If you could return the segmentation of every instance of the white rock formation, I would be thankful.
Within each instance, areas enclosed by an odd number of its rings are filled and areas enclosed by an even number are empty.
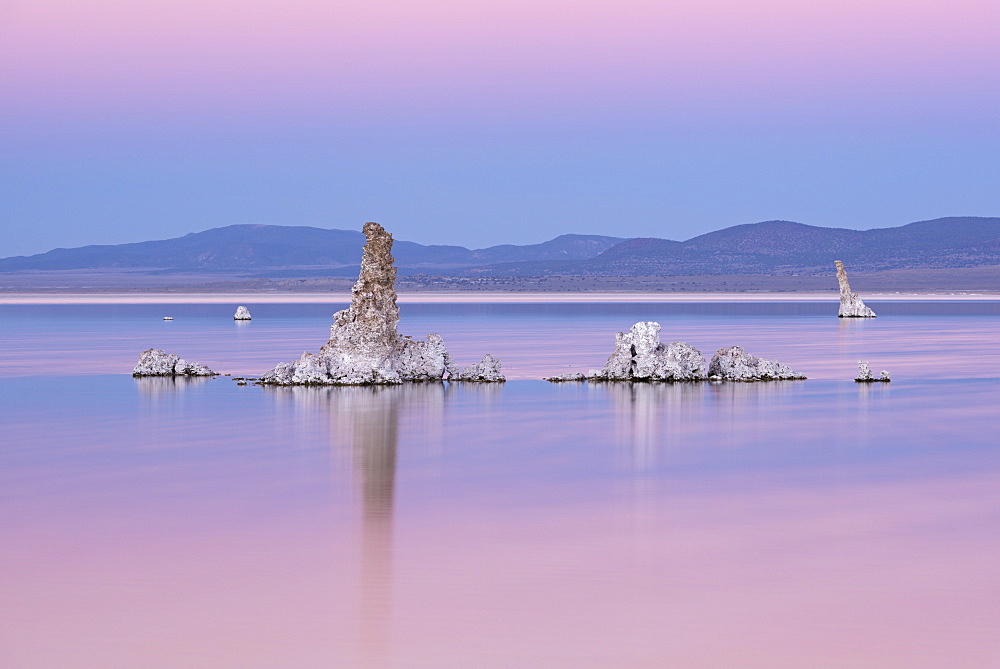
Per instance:
[[[885,370],[881,370],[880,377],[874,377],[867,361],[863,360],[858,360],[859,370],[859,374],[855,381],[864,383],[877,382],[890,382],[891,380],[889,372]]]
[[[713,356],[709,366],[709,378],[713,380],[740,381],[761,381],[806,379],[804,375],[775,360],[762,359],[751,355],[739,346],[734,346],[727,348],[719,349]]]
[[[506,380],[501,371],[501,361],[487,353],[480,362],[461,369],[457,375],[450,376],[450,380],[481,382],[503,382]]]
[[[556,383],[565,382],[579,382],[586,381],[587,377],[582,373],[568,373],[566,374],[556,375],[544,378],[545,380]]]
[[[835,261],[840,290],[840,302],[839,317],[843,318],[847,317],[852,318],[875,318],[877,314],[863,303],[863,302],[858,294],[851,291],[846,271],[841,260]]]
[[[368,242],[364,245],[359,278],[352,290],[352,301],[350,307],[335,314],[330,338],[316,356],[305,352],[298,361],[281,364],[261,376],[260,382],[266,384],[291,385],[307,384],[340,385],[397,384],[401,382],[442,380],[446,375],[459,376],[441,337],[436,334],[427,335],[426,340],[416,340],[398,333],[399,310],[394,286],[396,271],[391,253],[393,237],[376,223],[370,222],[362,227]],[[484,359],[469,375],[491,376],[488,380],[504,380],[499,373],[499,360]]]
[[[241,305],[237,307],[237,309],[234,315],[234,320],[241,321],[247,321],[252,320],[251,315],[247,307]]]
[[[133,371],[133,376],[139,377],[152,376],[215,376],[219,374],[204,366],[194,363],[190,363],[176,355],[166,353],[162,350],[151,348],[141,353],[138,362]]]
[[[700,351],[683,342],[672,342],[665,345],[659,341],[660,324],[655,322],[640,322],[633,325],[628,333],[616,333],[616,346],[603,369],[589,371],[585,378],[592,381],[698,381],[706,379],[706,362]],[[571,379],[564,375],[549,380],[563,381]]]

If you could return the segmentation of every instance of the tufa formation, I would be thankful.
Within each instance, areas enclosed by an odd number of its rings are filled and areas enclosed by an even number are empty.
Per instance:
[[[858,294],[851,291],[846,271],[841,260],[835,261],[840,290],[840,302],[839,317],[844,318],[875,318],[876,315],[873,310],[865,305]]]
[[[280,364],[260,377],[260,383],[280,385],[366,385],[443,380],[501,382],[505,380],[500,371],[500,361],[488,355],[479,363],[457,371],[441,337],[432,333],[423,341],[398,334],[399,311],[395,286],[396,269],[391,251],[394,238],[377,223],[369,222],[362,227],[366,238],[359,277],[352,290],[352,299],[350,307],[335,314],[329,340],[316,355],[305,353],[295,362]]]
[[[872,372],[867,361],[863,360],[858,360],[859,370],[859,374],[855,381],[861,383],[883,382],[887,383],[891,381],[890,375],[888,371],[882,370],[879,377],[875,377]]]
[[[704,357],[699,350],[684,342],[661,343],[659,336],[661,325],[656,322],[640,322],[633,325],[629,332],[617,332],[615,349],[602,370],[590,370],[587,374],[577,373],[559,375],[546,378],[550,382],[571,382],[590,381],[613,382],[631,381],[650,382],[713,381],[764,381],[805,379],[805,376],[776,361],[757,358],[747,353],[739,345],[717,351],[707,369]]]
[[[190,363],[174,354],[167,354],[163,350],[150,348],[141,353],[133,372],[133,377],[166,376],[217,376],[218,373],[202,365]]]
[[[758,358],[748,353],[738,345],[727,348],[720,349],[714,354],[709,367],[709,378],[713,380],[742,381],[799,380],[807,378],[802,374],[794,371],[787,366],[775,360],[769,360]]]

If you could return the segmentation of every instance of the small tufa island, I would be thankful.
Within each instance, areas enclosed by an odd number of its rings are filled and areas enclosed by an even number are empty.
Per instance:
[[[174,354],[169,354],[159,349],[150,348],[140,354],[138,362],[133,371],[133,377],[166,376],[218,376],[218,373],[202,365],[189,362]]]
[[[555,376],[545,379],[552,382],[586,381],[597,382],[631,382],[740,381],[744,382],[806,379],[803,375],[778,362],[754,357],[738,346],[720,349],[714,355],[710,364],[706,365],[705,358],[699,350],[684,342],[661,343],[659,335],[662,326],[656,322],[640,322],[633,325],[628,333],[617,332],[615,349],[602,369],[590,370],[586,375],[581,373]]]
[[[877,317],[873,310],[866,306],[857,293],[852,292],[848,280],[847,274],[842,261],[838,260],[835,263],[840,291],[840,307],[838,316],[842,318],[873,318]]]
[[[867,383],[882,382],[887,383],[891,381],[890,375],[888,371],[882,370],[879,377],[875,377],[872,372],[867,361],[863,360],[858,360],[859,370],[859,375],[855,379],[856,382],[863,383]]]
[[[329,340],[316,355],[306,352],[297,361],[280,364],[260,377],[259,383],[277,385],[369,385],[448,380],[482,382],[504,382],[500,361],[488,354],[478,363],[458,370],[453,363],[442,338],[436,334],[429,334],[425,340],[416,340],[398,333],[399,312],[395,287],[396,269],[391,251],[394,238],[377,223],[369,222],[362,227],[367,240],[362,255],[360,275],[352,290],[352,299],[350,307],[335,314]]]
[[[237,307],[234,317],[234,321],[248,321],[253,320],[250,313],[246,306],[241,306]]]

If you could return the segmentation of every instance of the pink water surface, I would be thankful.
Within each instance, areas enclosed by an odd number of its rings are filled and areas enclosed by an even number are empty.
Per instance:
[[[57,378],[41,351],[58,338],[45,318],[21,319],[6,334],[0,400],[0,665],[5,667],[272,666],[514,667],[531,666],[990,667],[999,664],[1000,452],[996,444],[998,380],[997,317],[975,309],[950,315],[902,314],[866,323],[826,322],[818,316],[675,313],[669,328],[706,349],[734,340],[810,371],[809,381],[770,384],[560,385],[518,379],[501,386],[430,384],[403,387],[262,389],[225,379],[178,381],[92,373],[129,358],[110,343],[84,370]],[[491,344],[522,377],[542,371],[553,359],[585,368],[607,354],[607,324],[635,313],[514,312],[489,315],[410,313],[417,327],[434,320],[464,356]],[[193,319],[177,340],[207,352],[236,329]],[[860,386],[849,379],[860,353],[886,364],[896,379],[888,386]],[[270,327],[261,330],[293,332],[262,353],[234,346],[242,362],[269,356],[311,326],[292,319]],[[118,337],[131,343],[143,327],[127,313],[116,321]]]

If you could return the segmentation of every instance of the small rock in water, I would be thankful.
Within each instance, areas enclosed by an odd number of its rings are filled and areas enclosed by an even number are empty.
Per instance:
[[[859,370],[859,375],[855,379],[856,382],[866,383],[877,382],[890,382],[891,380],[889,372],[885,370],[882,370],[879,377],[875,377],[872,372],[867,361],[863,360],[858,360]]]
[[[728,348],[719,349],[714,355],[709,366],[709,378],[713,380],[742,381],[800,380],[807,378],[802,374],[794,371],[787,366],[775,360],[769,360],[758,358],[749,354],[739,346],[733,346]]]
[[[242,306],[238,306],[234,315],[234,320],[241,321],[247,321],[252,320],[251,315],[247,307],[240,305]]]
[[[587,376],[582,373],[566,373],[568,374],[556,375],[544,378],[544,380],[556,383],[567,382],[579,382],[586,381]],[[597,373],[600,371],[598,370],[592,370],[592,372]]]
[[[449,377],[449,380],[481,382],[487,382],[491,383],[502,382],[506,380],[501,371],[501,361],[489,354],[485,354],[482,360],[478,363],[465,367],[456,375]]]
[[[858,294],[851,291],[846,271],[842,261],[838,260],[835,263],[840,290],[840,308],[838,316],[842,318],[875,318],[877,314],[863,303],[863,302]]]
[[[176,355],[166,353],[162,350],[151,348],[141,353],[138,362],[133,371],[133,376],[137,377],[154,376],[217,376],[218,374],[205,366],[194,363],[190,363]]]

